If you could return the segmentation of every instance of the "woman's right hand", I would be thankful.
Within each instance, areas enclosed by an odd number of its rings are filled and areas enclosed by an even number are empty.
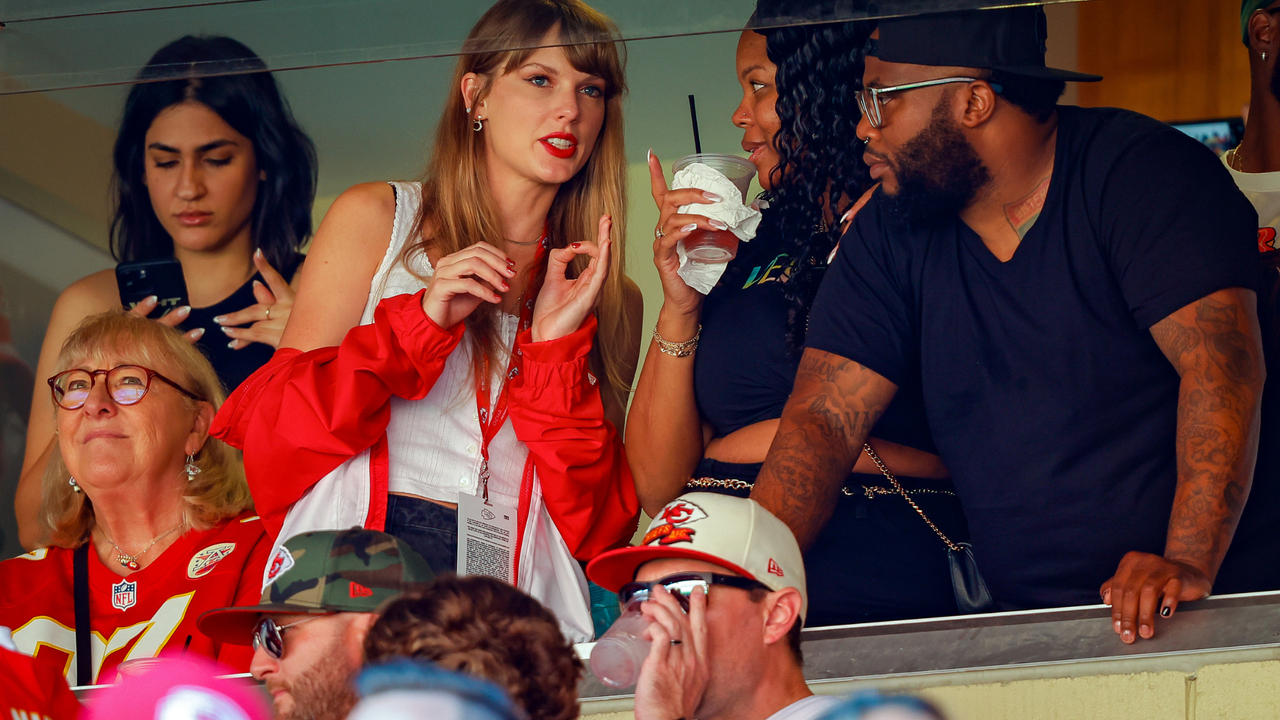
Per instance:
[[[709,204],[722,199],[717,195],[694,188],[674,190],[668,189],[660,160],[651,150],[648,161],[651,178],[652,195],[660,213],[659,220],[655,230],[654,259],[663,287],[665,304],[682,313],[694,314],[699,311],[704,296],[692,288],[677,274],[679,259],[676,249],[676,244],[697,229],[710,230],[724,230],[728,227],[722,222],[700,215],[678,213],[678,207],[691,204]]]
[[[160,324],[175,328],[188,318],[191,310],[191,306],[185,305],[166,312],[162,317],[156,319]],[[158,301],[157,296],[152,295],[137,303],[129,312],[146,318],[157,307]],[[194,344],[205,334],[205,328],[196,328],[182,334],[189,343]]]
[[[471,314],[482,302],[501,303],[501,293],[510,290],[509,281],[517,275],[513,261],[499,249],[485,242],[481,242],[441,258],[437,263],[422,302],[423,310],[440,328],[448,330]]]

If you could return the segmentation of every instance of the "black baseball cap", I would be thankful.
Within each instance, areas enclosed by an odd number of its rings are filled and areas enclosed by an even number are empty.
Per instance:
[[[1040,6],[950,12],[884,19],[879,22],[879,39],[869,41],[866,54],[887,62],[936,66],[953,66],[991,69],[1006,74],[1049,80],[1092,82],[1103,80],[1101,76],[1045,67],[1047,19]]]

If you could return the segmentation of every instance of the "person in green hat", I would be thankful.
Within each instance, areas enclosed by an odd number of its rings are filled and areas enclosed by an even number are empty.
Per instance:
[[[383,604],[405,592],[419,592],[436,577],[431,567],[410,547],[390,534],[358,528],[336,531],[321,531],[298,534],[279,547],[266,564],[260,604],[211,610],[200,617],[198,627],[204,633],[223,642],[255,647],[251,672],[271,692],[276,718],[343,719],[359,699],[353,681],[363,662],[363,643]]]

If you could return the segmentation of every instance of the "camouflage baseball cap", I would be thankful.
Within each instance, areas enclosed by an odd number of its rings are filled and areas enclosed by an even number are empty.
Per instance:
[[[240,645],[251,645],[253,629],[262,614],[322,614],[338,612],[376,612],[382,604],[406,591],[421,590],[436,575],[416,551],[395,537],[382,532],[355,527],[347,530],[310,532],[297,535],[275,549],[264,568],[264,583],[260,604],[209,610],[198,619],[198,629],[214,640]]]

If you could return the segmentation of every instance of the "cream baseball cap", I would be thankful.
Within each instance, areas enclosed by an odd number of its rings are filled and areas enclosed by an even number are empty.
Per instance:
[[[798,589],[802,599],[800,617],[805,618],[808,602],[803,558],[794,535],[784,523],[753,500],[720,494],[699,492],[683,495],[665,506],[651,523],[640,545],[608,551],[596,557],[587,567],[587,577],[606,589],[616,592],[625,584],[634,580],[638,568],[648,561],[663,558],[690,558],[717,564],[761,583],[775,591],[787,587]]]

